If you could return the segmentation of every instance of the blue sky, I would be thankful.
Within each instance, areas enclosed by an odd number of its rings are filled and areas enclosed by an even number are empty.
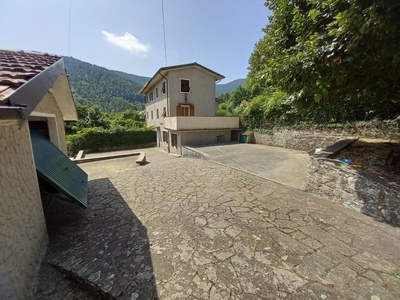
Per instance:
[[[23,50],[32,50],[61,55],[68,55],[104,67],[144,76],[151,76],[161,67],[165,66],[163,39],[161,0],[0,0],[0,48]],[[195,61],[226,76],[224,83],[247,76],[248,60],[256,42],[263,37],[262,29],[268,22],[269,11],[263,4],[265,0],[164,0],[165,19],[168,65],[188,63]],[[70,8],[71,2],[71,22],[69,22]]]

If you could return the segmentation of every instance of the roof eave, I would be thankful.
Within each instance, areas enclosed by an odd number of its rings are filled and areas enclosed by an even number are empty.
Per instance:
[[[187,68],[192,67],[196,67],[202,69],[207,72],[213,75],[216,81],[221,80],[225,78],[226,77],[212,70],[201,65],[196,62],[193,63],[185,64],[184,64],[167,67],[163,67],[158,70],[152,77],[142,88],[139,92],[141,94],[145,94],[148,90],[148,88],[152,86],[153,81],[155,80],[157,76],[161,74],[161,72],[164,72],[164,76],[171,70]]]
[[[61,58],[58,61],[48,67],[25,83],[13,92],[8,98],[11,107],[23,107],[27,109],[20,110],[21,113],[19,118],[20,120],[20,125],[22,125],[28,118],[30,114],[35,108],[45,95],[55,82],[60,75],[64,70],[64,64]]]

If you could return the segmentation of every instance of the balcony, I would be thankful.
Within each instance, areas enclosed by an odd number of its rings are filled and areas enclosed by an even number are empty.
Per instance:
[[[239,129],[239,117],[207,117],[185,116],[180,116],[178,117],[166,117],[164,120],[164,124],[165,128],[172,130],[204,130],[227,129]]]

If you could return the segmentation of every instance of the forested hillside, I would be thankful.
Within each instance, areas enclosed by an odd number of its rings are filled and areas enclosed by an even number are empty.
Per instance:
[[[124,111],[138,104],[142,104],[145,98],[138,93],[142,85],[123,77],[108,69],[94,65],[69,57],[64,57],[64,61],[66,66],[74,98],[78,104],[91,106],[98,105],[102,111],[115,112],[119,112]]]
[[[245,84],[245,79],[237,79],[235,80],[225,84],[217,84],[216,87],[216,96],[220,96],[220,95],[228,93],[234,91],[240,86]]]
[[[115,73],[125,78],[137,83],[138,84],[142,87],[143,85],[149,81],[151,77],[148,77],[131,74],[120,71],[114,70]]]

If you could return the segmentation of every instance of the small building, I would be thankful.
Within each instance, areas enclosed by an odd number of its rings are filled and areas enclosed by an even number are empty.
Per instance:
[[[66,156],[67,152],[64,121],[77,120],[77,115],[64,63],[61,57],[42,53],[6,50],[0,49],[0,221],[0,299],[29,299],[31,295],[35,274],[45,253],[48,239],[44,211],[49,200],[53,196],[74,202],[85,208],[87,196],[87,175]]]
[[[231,141],[232,130],[239,130],[239,117],[216,117],[219,99],[215,98],[216,83],[225,77],[197,63],[186,64],[160,68],[139,92],[145,95],[146,117],[147,125],[156,127],[157,133],[157,146],[161,147],[172,153],[181,154],[181,147],[222,143]]]

